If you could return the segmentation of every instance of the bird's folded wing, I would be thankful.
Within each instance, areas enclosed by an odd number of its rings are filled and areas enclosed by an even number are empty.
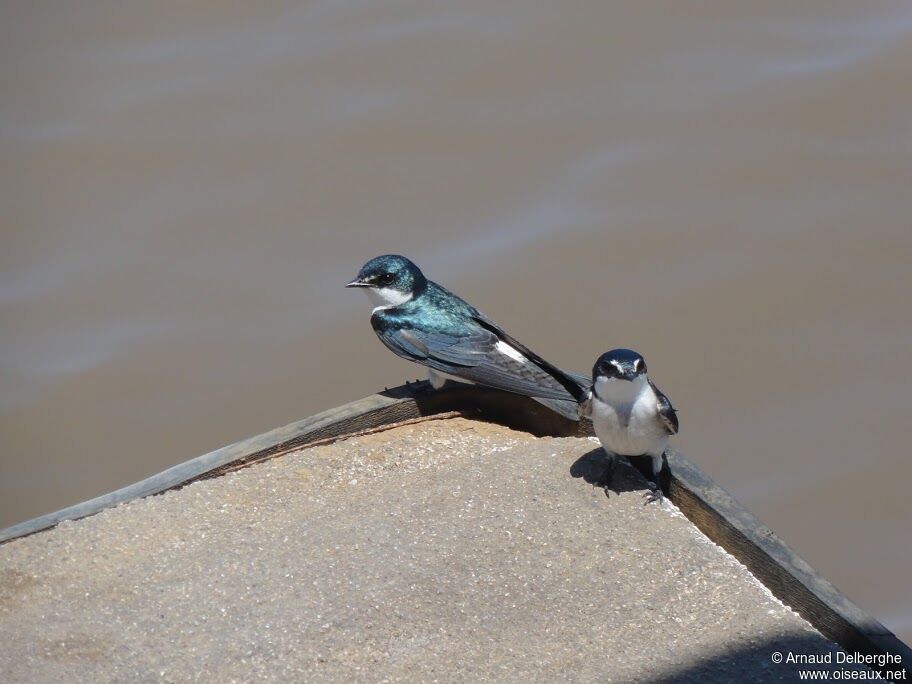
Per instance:
[[[565,400],[574,399],[564,386],[548,373],[528,359],[516,352],[512,354],[502,352],[504,343],[492,331],[479,327],[469,334],[451,335],[439,332],[428,332],[405,328],[390,327],[385,329],[375,329],[382,342],[395,353],[428,366],[436,370],[484,385],[529,396]]]
[[[670,401],[665,394],[661,392],[651,380],[648,381],[657,399],[657,412],[659,417],[663,422],[668,433],[671,435],[677,434],[679,430],[679,424],[676,412]]]
[[[504,331],[493,321],[484,315],[476,311],[474,318],[477,324],[496,335],[499,339],[508,344],[537,366],[557,384],[563,387],[570,396],[578,403],[586,400],[588,393],[591,388],[591,381],[587,378],[578,374],[566,371],[553,365]]]

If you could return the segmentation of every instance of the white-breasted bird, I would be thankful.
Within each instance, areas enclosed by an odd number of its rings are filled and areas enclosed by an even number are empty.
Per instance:
[[[618,348],[602,354],[595,363],[592,373],[592,386],[588,400],[581,407],[581,413],[591,419],[595,433],[609,457],[613,459],[617,456],[651,456],[653,476],[657,484],[669,438],[678,432],[679,426],[676,412],[668,399],[649,378],[644,357],[633,350]],[[654,497],[662,496],[660,487],[654,492]]]

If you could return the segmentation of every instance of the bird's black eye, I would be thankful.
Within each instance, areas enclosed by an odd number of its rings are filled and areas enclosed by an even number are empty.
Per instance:
[[[388,285],[393,282],[394,278],[394,274],[390,273],[384,273],[379,276],[378,281],[381,285]]]

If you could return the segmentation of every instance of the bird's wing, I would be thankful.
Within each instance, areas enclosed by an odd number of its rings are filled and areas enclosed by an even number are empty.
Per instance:
[[[475,322],[496,336],[502,341],[520,353],[534,365],[538,367],[542,373],[551,378],[551,385],[555,382],[566,390],[566,391],[576,402],[580,403],[586,400],[591,388],[591,380],[584,376],[558,368],[546,360],[504,331],[495,323],[479,312],[475,312]]]
[[[392,326],[375,326],[375,331],[383,343],[396,354],[439,371],[484,385],[529,396],[565,400],[574,398],[560,381],[544,370],[520,348],[502,339],[493,331],[479,324],[468,334],[450,334],[442,332],[431,332],[408,327]],[[505,353],[503,343],[519,352],[511,356],[509,352]],[[526,358],[513,358],[521,354]]]
[[[679,424],[676,411],[667,396],[659,390],[653,382],[649,379],[649,384],[656,396],[657,400],[657,410],[659,418],[661,419],[669,435],[677,434],[679,430]]]

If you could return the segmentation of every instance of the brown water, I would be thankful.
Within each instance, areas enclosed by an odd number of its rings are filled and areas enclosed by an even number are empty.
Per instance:
[[[389,354],[372,335],[364,296],[341,288],[366,258],[391,250],[411,255],[433,278],[459,292],[549,359],[582,371],[612,345],[643,351],[653,376],[680,408],[682,431],[675,443],[860,604],[908,639],[912,637],[912,514],[907,429],[912,390],[912,224],[912,10],[907,3],[738,4],[547,3],[311,3],[295,9],[263,3],[146,5],[2,3],[0,14],[0,526],[92,497],[217,447],[422,374]]]

